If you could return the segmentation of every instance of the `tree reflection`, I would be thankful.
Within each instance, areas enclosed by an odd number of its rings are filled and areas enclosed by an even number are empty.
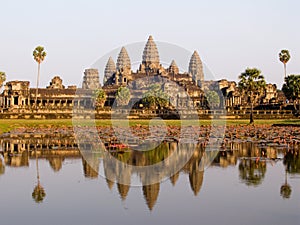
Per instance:
[[[281,186],[280,191],[280,195],[285,199],[286,199],[290,198],[292,190],[290,185],[288,184],[287,179],[288,173],[300,173],[300,164],[299,155],[297,151],[292,150],[288,150],[285,154],[283,163],[285,166],[285,183]]]
[[[261,184],[265,175],[266,171],[266,161],[247,159],[242,159],[239,165],[239,176],[242,182],[249,186],[257,186]]]
[[[36,203],[41,203],[44,199],[46,195],[44,188],[41,186],[39,182],[38,183],[35,187],[32,193],[32,197]]]
[[[5,172],[5,166],[3,162],[1,156],[0,159],[0,175],[4,174]]]
[[[290,198],[292,190],[291,187],[287,182],[287,171],[286,169],[285,178],[285,183],[281,186],[280,193],[281,196],[286,199]]]
[[[288,150],[285,154],[283,163],[286,167],[287,172],[293,174],[298,173],[296,174],[300,174],[300,162],[299,151],[292,150]]]
[[[38,158],[37,154],[36,145],[35,147],[36,164],[37,181],[37,184],[34,189],[32,193],[32,197],[36,203],[40,203],[43,202],[44,199],[46,195],[46,193],[43,187],[41,186],[40,181],[39,169]]]

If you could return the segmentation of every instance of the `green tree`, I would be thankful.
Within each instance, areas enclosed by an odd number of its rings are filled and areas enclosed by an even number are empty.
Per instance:
[[[220,104],[220,98],[217,92],[215,91],[211,90],[209,91],[205,94],[210,107],[212,108],[213,107],[218,107]]]
[[[105,92],[102,88],[98,88],[100,89],[96,89],[93,94],[93,96],[95,100],[95,106],[98,107],[103,107],[106,100],[107,96]]]
[[[291,57],[289,51],[287,50],[281,50],[281,52],[279,54],[279,59],[284,65],[284,76],[286,79],[286,65],[288,61],[289,61]]]
[[[40,65],[44,60],[47,54],[46,53],[44,50],[44,47],[40,46],[38,46],[34,49],[33,54],[34,59],[38,64],[38,70],[36,86],[36,94],[35,98],[36,110],[37,108],[37,102],[38,90],[40,75]]]
[[[250,123],[251,125],[254,121],[253,116],[253,110],[254,104],[261,95],[264,94],[266,87],[266,83],[263,75],[261,75],[261,71],[255,68],[251,69],[252,68],[247,68],[239,77],[240,81],[239,79],[238,87],[242,94],[247,96],[247,104],[248,102],[251,106],[250,119]]]
[[[143,96],[142,102],[150,108],[161,107],[165,107],[169,104],[168,95],[162,90],[161,85],[157,84],[152,84]]]
[[[285,82],[283,85],[282,90],[284,93],[287,99],[292,100],[293,100],[295,110],[297,109],[296,106],[297,101],[299,105],[299,111],[300,109],[300,75],[289,75],[289,76],[285,78]]]
[[[128,105],[129,102],[131,97],[130,92],[130,90],[126,87],[119,87],[117,91],[116,96],[117,105],[122,106]]]
[[[6,76],[5,72],[1,72],[0,70],[0,90],[1,88],[2,87],[4,82],[5,82],[6,78]]]

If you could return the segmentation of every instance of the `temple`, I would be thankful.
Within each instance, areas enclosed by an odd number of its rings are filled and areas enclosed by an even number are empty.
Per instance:
[[[96,90],[102,88],[106,94],[106,98],[103,106],[108,110],[112,107],[116,99],[116,95],[118,88],[127,86],[130,90],[132,96],[129,105],[141,110],[144,106],[138,102],[142,95],[147,91],[152,83],[159,83],[163,92],[170,93],[169,105],[176,109],[193,107],[198,110],[221,109],[225,109],[228,111],[247,108],[247,97],[238,90],[236,82],[223,79],[218,81],[213,81],[207,80],[203,68],[203,64],[197,51],[193,52],[188,64],[187,72],[183,72],[177,65],[175,60],[171,61],[168,67],[163,67],[160,61],[159,50],[152,36],[149,36],[144,48],[141,59],[141,63],[136,71],[132,69],[130,56],[125,47],[121,48],[116,61],[111,57],[107,58],[107,63],[103,71],[103,85],[100,84],[99,69],[89,68],[84,71],[82,86],[80,87],[63,85],[62,79],[58,76],[54,76],[47,88],[38,88],[37,102],[35,102],[35,97],[36,89],[31,87],[29,81],[7,81],[0,96],[0,111],[4,113],[17,114],[38,112],[42,114],[48,113],[52,113],[56,115],[72,115],[73,106],[82,107],[90,107],[93,103],[91,99],[92,93]],[[275,84],[268,84],[265,92],[260,97],[256,99],[255,105],[282,105],[286,99],[278,92]],[[208,103],[206,93],[209,91],[215,91],[219,96],[220,102],[213,107]],[[137,102],[134,106],[133,102]]]

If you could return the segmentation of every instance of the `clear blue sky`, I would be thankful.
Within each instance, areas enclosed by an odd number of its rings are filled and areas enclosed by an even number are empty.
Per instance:
[[[1,0],[0,5],[1,12],[0,19],[0,71],[6,72],[8,80],[30,80],[35,85],[37,65],[32,58],[32,51],[38,45],[44,45],[48,55],[42,66],[41,86],[46,86],[54,75],[60,75],[63,79],[65,84],[77,84],[82,78],[84,69],[90,67],[97,59],[113,49],[136,41],[145,41],[151,33],[155,40],[179,45],[191,51],[195,49],[199,52],[201,58],[215,75],[217,79],[226,78],[230,80],[237,80],[238,75],[248,67],[256,67],[261,69],[266,78],[267,82],[277,83],[281,89],[283,78],[283,67],[278,58],[279,51],[284,48],[289,49],[292,57],[287,66],[288,73],[300,74],[300,31],[299,27],[300,17],[300,0],[253,0],[249,1],[235,0],[204,0],[179,0],[149,0],[145,1],[137,0],[53,0],[49,1],[35,0]]]

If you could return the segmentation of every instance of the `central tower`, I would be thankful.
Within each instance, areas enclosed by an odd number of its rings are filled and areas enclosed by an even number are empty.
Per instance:
[[[146,68],[154,69],[158,69],[160,67],[160,63],[158,50],[156,45],[154,41],[152,36],[150,35],[144,49],[142,59],[142,65]]]

